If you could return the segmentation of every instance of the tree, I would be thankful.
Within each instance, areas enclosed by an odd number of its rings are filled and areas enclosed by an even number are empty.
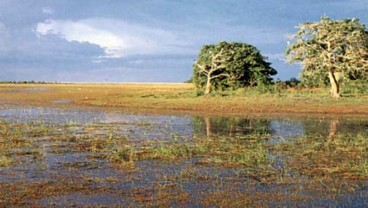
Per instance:
[[[241,87],[247,86],[266,85],[271,83],[272,79],[270,76],[277,74],[276,70],[271,67],[271,64],[265,61],[267,58],[261,55],[260,51],[253,46],[244,43],[230,42],[232,43],[225,42],[221,42],[215,45],[204,45],[198,55],[198,59],[194,62],[192,79],[198,89],[205,89],[205,94],[209,94],[213,88],[222,90],[231,89],[237,89]]]
[[[328,17],[322,16],[319,22],[305,23],[299,25],[297,33],[289,37],[292,42],[288,47],[286,53],[288,63],[301,62],[302,66],[301,79],[315,79],[320,76],[320,80],[329,79],[331,86],[331,95],[334,97],[340,97],[340,92],[339,79],[342,78],[350,80],[363,79],[368,79],[368,33],[364,24],[360,23],[358,19],[333,20]]]

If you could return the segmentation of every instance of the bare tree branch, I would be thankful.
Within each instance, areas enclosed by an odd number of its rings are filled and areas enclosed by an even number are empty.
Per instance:
[[[226,76],[226,77],[230,77],[230,75],[225,73],[224,73],[217,75],[213,76],[210,78],[211,80],[216,78]]]
[[[198,64],[197,60],[196,62],[194,62],[199,69],[200,67],[200,70],[206,74],[210,73],[208,72],[210,71],[208,71],[204,68],[206,67],[199,64]]]

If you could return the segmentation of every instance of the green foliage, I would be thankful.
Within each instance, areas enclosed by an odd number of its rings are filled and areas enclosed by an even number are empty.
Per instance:
[[[363,80],[347,80],[347,81],[343,83],[343,92],[344,94],[355,95],[367,95],[368,93],[367,88],[368,90],[368,85],[367,81]]]
[[[307,75],[301,75],[301,85],[305,87],[315,88],[316,87],[326,87],[329,85],[329,81],[328,78],[327,73],[321,73],[323,74],[319,74]]]
[[[225,42],[221,42],[215,45],[204,45],[198,54],[198,58],[193,67],[193,74],[192,81],[198,89],[204,89],[210,80],[212,89],[220,91],[229,90],[234,90],[242,87],[249,86],[269,85],[273,79],[270,76],[274,75],[278,72],[270,66],[270,63],[265,61],[267,58],[261,55],[260,51],[253,46],[244,43],[232,42],[231,43]]]
[[[328,82],[329,74],[338,80],[342,78],[345,80],[368,80],[368,32],[364,24],[360,23],[358,19],[333,20],[328,17],[324,16],[317,22],[309,22],[298,25],[298,32],[288,38],[293,42],[288,46],[286,53],[289,63],[301,62],[303,69],[300,76],[304,85],[313,86],[322,86]]]

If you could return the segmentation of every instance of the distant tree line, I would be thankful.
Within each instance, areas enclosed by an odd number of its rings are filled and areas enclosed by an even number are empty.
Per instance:
[[[0,81],[0,84],[52,84],[50,83],[54,84],[58,84],[60,82],[52,82],[40,81],[36,81],[30,80],[32,81]]]

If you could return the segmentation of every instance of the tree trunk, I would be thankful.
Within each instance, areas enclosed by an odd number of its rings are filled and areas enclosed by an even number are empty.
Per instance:
[[[205,95],[209,94],[211,90],[211,74],[208,74],[207,79],[207,81],[205,91]]]
[[[339,84],[337,80],[333,71],[330,71],[329,73],[329,77],[331,85],[331,96],[336,98],[340,97],[340,93]]]

